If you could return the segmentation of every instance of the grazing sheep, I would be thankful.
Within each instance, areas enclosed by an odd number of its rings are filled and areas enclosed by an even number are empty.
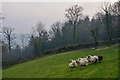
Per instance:
[[[81,66],[86,66],[87,68],[88,64],[88,60],[84,59],[85,60],[76,60],[76,62],[80,67],[81,70]]]
[[[103,56],[98,56],[98,58],[99,64],[103,58]]]
[[[74,61],[75,60],[70,60],[70,63]]]
[[[90,55],[86,57],[90,63],[94,62],[95,64],[98,60],[98,56],[97,56]]]
[[[69,70],[70,72],[71,68],[75,68],[77,65],[76,61],[72,60],[70,60],[69,66]]]
[[[87,61],[89,59],[85,58],[78,58],[79,61],[82,60],[86,61],[85,60]]]

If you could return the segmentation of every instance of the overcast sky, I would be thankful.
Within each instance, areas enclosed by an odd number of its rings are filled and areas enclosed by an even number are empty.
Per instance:
[[[2,5],[2,13],[3,15],[6,19],[3,20],[3,26],[7,26],[14,27],[15,29],[15,33],[28,33],[30,32],[32,27],[33,27],[40,21],[42,21],[46,26],[48,30],[50,28],[48,27],[57,21],[64,21],[65,19],[65,14],[64,16],[65,10],[65,9],[69,8],[72,5],[77,4],[83,7],[84,8],[83,13],[85,15],[87,15],[91,17],[95,14],[99,7],[103,5],[103,3],[101,2],[82,2],[76,3],[70,2],[72,3],[63,2],[59,3],[61,2],[56,3],[54,2],[35,2],[37,3],[33,2],[4,2]]]

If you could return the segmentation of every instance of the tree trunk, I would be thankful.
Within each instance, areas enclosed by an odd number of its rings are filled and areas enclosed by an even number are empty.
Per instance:
[[[97,45],[97,29],[95,29],[95,42]]]
[[[74,23],[73,35],[73,44],[77,43],[76,42],[76,23]]]
[[[42,56],[42,50],[41,52],[42,48],[41,50],[42,46],[42,40],[39,34],[39,39],[38,43],[39,47],[38,45],[39,51],[39,55]]]
[[[11,44],[10,35],[8,35],[8,44],[9,54],[11,54]]]
[[[95,42],[97,45],[97,39],[98,38],[94,37]]]
[[[105,21],[106,27],[107,32],[109,41],[113,40],[112,39],[112,35],[111,24],[111,15],[108,13],[106,13]]]
[[[42,56],[42,50],[41,52],[42,48],[42,39],[40,39],[40,56]]]
[[[120,15],[118,15],[118,38],[120,38]]]

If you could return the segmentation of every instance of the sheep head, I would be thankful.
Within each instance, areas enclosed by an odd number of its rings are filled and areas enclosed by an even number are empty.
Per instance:
[[[77,66],[77,63],[75,62],[72,63],[74,64],[72,65]]]
[[[70,63],[74,61],[72,60],[70,60]]]
[[[79,62],[81,59],[82,58],[78,58]]]
[[[87,60],[90,61],[91,57],[91,55],[89,55],[88,57],[87,55]]]
[[[79,64],[81,62],[78,60],[76,60],[76,63]]]

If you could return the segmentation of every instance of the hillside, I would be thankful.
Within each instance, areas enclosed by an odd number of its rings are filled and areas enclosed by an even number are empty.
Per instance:
[[[117,78],[118,76],[118,46],[114,46],[116,45],[112,46],[101,47],[94,50],[89,49],[85,49],[76,51],[69,52],[58,54],[53,55],[49,56],[34,60],[20,64],[14,66],[3,70],[3,78]],[[79,57],[86,57],[88,55],[102,55],[104,57],[102,63],[93,64],[88,66],[88,68],[82,67],[82,70],[78,67],[73,70],[69,72],[68,66],[70,58],[71,59],[77,59]]]

